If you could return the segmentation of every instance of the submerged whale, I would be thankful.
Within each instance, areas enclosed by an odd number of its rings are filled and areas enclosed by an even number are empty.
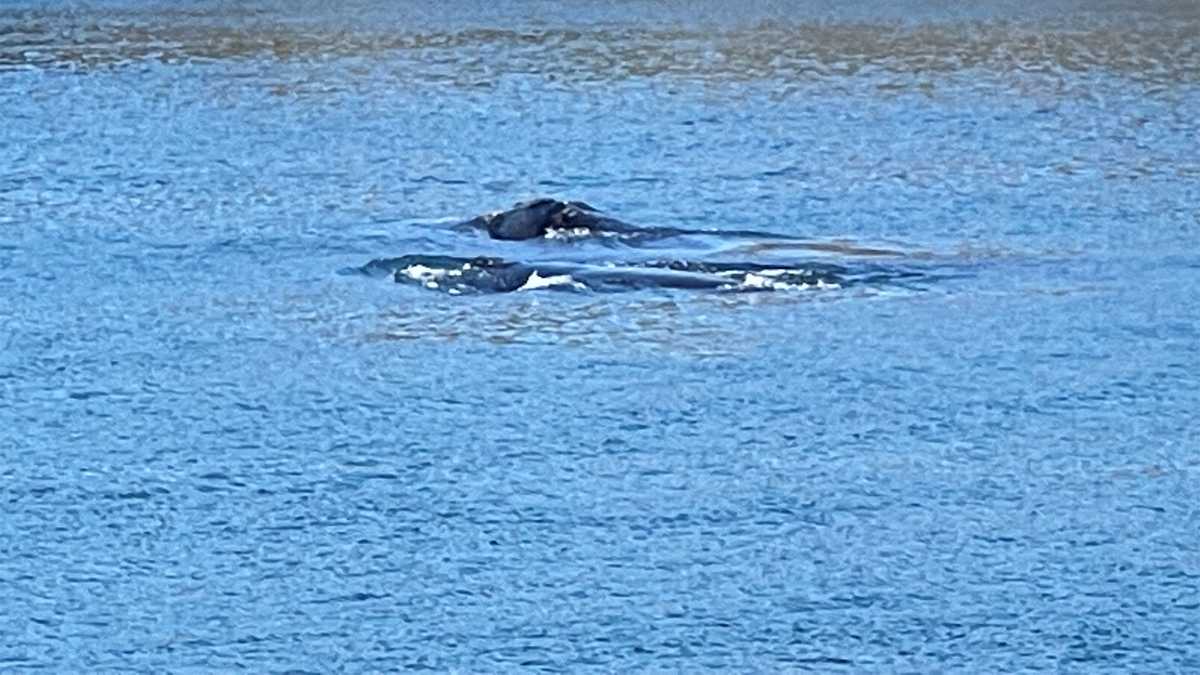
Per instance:
[[[547,288],[578,291],[613,292],[655,288],[727,291],[754,291],[837,287],[845,283],[847,269],[836,265],[819,264],[791,267],[744,262],[724,262],[673,260],[653,260],[630,263],[520,262],[491,257],[462,257],[435,255],[406,255],[401,257],[373,260],[356,271],[372,276],[391,276],[396,282],[416,285],[457,295],[468,293],[500,293]]]
[[[513,241],[546,238],[594,235],[617,236],[626,239],[648,239],[687,235],[709,234],[730,237],[750,237],[775,240],[795,240],[795,237],[773,233],[747,230],[704,230],[669,227],[641,227],[632,225],[607,215],[586,203],[578,201],[563,201],[551,198],[541,198],[520,203],[509,209],[479,216],[464,222],[464,227],[485,230],[492,239]]]

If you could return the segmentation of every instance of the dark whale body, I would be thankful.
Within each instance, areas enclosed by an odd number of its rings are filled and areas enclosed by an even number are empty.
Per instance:
[[[545,198],[517,204],[509,210],[483,215],[468,221],[466,225],[486,230],[491,238],[499,240],[525,240],[543,237],[555,230],[585,230],[589,232],[614,231],[627,231],[633,228],[617,220],[600,215],[597,210],[583,202],[565,202],[553,199]]]
[[[372,260],[357,271],[373,276],[391,276],[396,282],[418,285],[455,294],[472,293],[500,293],[541,288],[611,292],[653,288],[742,291],[841,285],[845,268],[824,264],[793,268],[738,262],[698,262],[678,260],[655,260],[619,265],[548,261],[544,262],[519,262],[490,257],[462,257],[431,255],[407,255],[394,258]]]
[[[507,210],[479,216],[463,224],[468,227],[486,230],[491,238],[499,240],[526,240],[552,236],[558,233],[569,235],[613,235],[628,239],[650,239],[695,234],[708,234],[737,237],[752,237],[764,239],[795,239],[788,236],[771,233],[742,230],[701,230],[667,227],[638,227],[606,215],[586,203],[577,201],[562,201],[550,198],[542,198],[518,204]]]

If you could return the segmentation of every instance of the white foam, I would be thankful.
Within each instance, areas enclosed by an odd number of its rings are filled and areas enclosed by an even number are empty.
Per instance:
[[[593,232],[589,229],[584,227],[578,227],[574,228],[550,228],[545,231],[544,238],[549,239],[566,239],[589,236]]]
[[[768,278],[773,278],[798,272],[794,269],[780,268],[771,268],[750,272],[735,269],[716,272],[717,275],[733,277],[744,274],[748,277],[753,276]]]
[[[839,284],[825,281],[819,278],[812,283],[787,283],[774,278],[788,270],[765,270],[760,273],[748,273],[739,287],[747,289],[795,290],[815,289],[819,290],[840,288]]]
[[[521,287],[516,290],[521,291],[525,291],[556,286],[569,285],[577,289],[582,290],[586,288],[584,285],[576,281],[569,275],[554,275],[546,277],[542,277],[535,270]]]
[[[776,289],[779,285],[769,278],[758,274],[748,273],[741,283],[741,288],[756,289]]]

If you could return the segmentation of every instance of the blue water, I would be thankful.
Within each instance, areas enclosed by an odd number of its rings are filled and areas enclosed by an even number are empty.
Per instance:
[[[1194,672],[1200,669],[1200,116],[1200,14],[1193,3],[1050,5],[1031,15],[1007,5],[953,11],[937,3],[831,9],[815,3],[526,3],[358,3],[335,10],[318,3],[158,4],[130,1],[82,5],[18,2],[0,8],[0,670],[20,671],[627,671]],[[586,201],[631,223],[698,229],[759,229],[840,245],[889,247],[926,282],[744,294],[662,289],[613,294],[534,291],[456,297],[337,271],[405,253],[474,256],[512,250],[448,225],[541,194]],[[569,249],[549,241],[534,244],[549,258]]]

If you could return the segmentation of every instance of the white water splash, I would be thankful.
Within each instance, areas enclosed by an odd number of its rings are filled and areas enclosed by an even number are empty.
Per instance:
[[[586,290],[586,286],[572,278],[570,275],[554,275],[542,278],[535,270],[522,286],[517,289],[517,291],[523,291],[560,286],[570,286],[578,290]]]

